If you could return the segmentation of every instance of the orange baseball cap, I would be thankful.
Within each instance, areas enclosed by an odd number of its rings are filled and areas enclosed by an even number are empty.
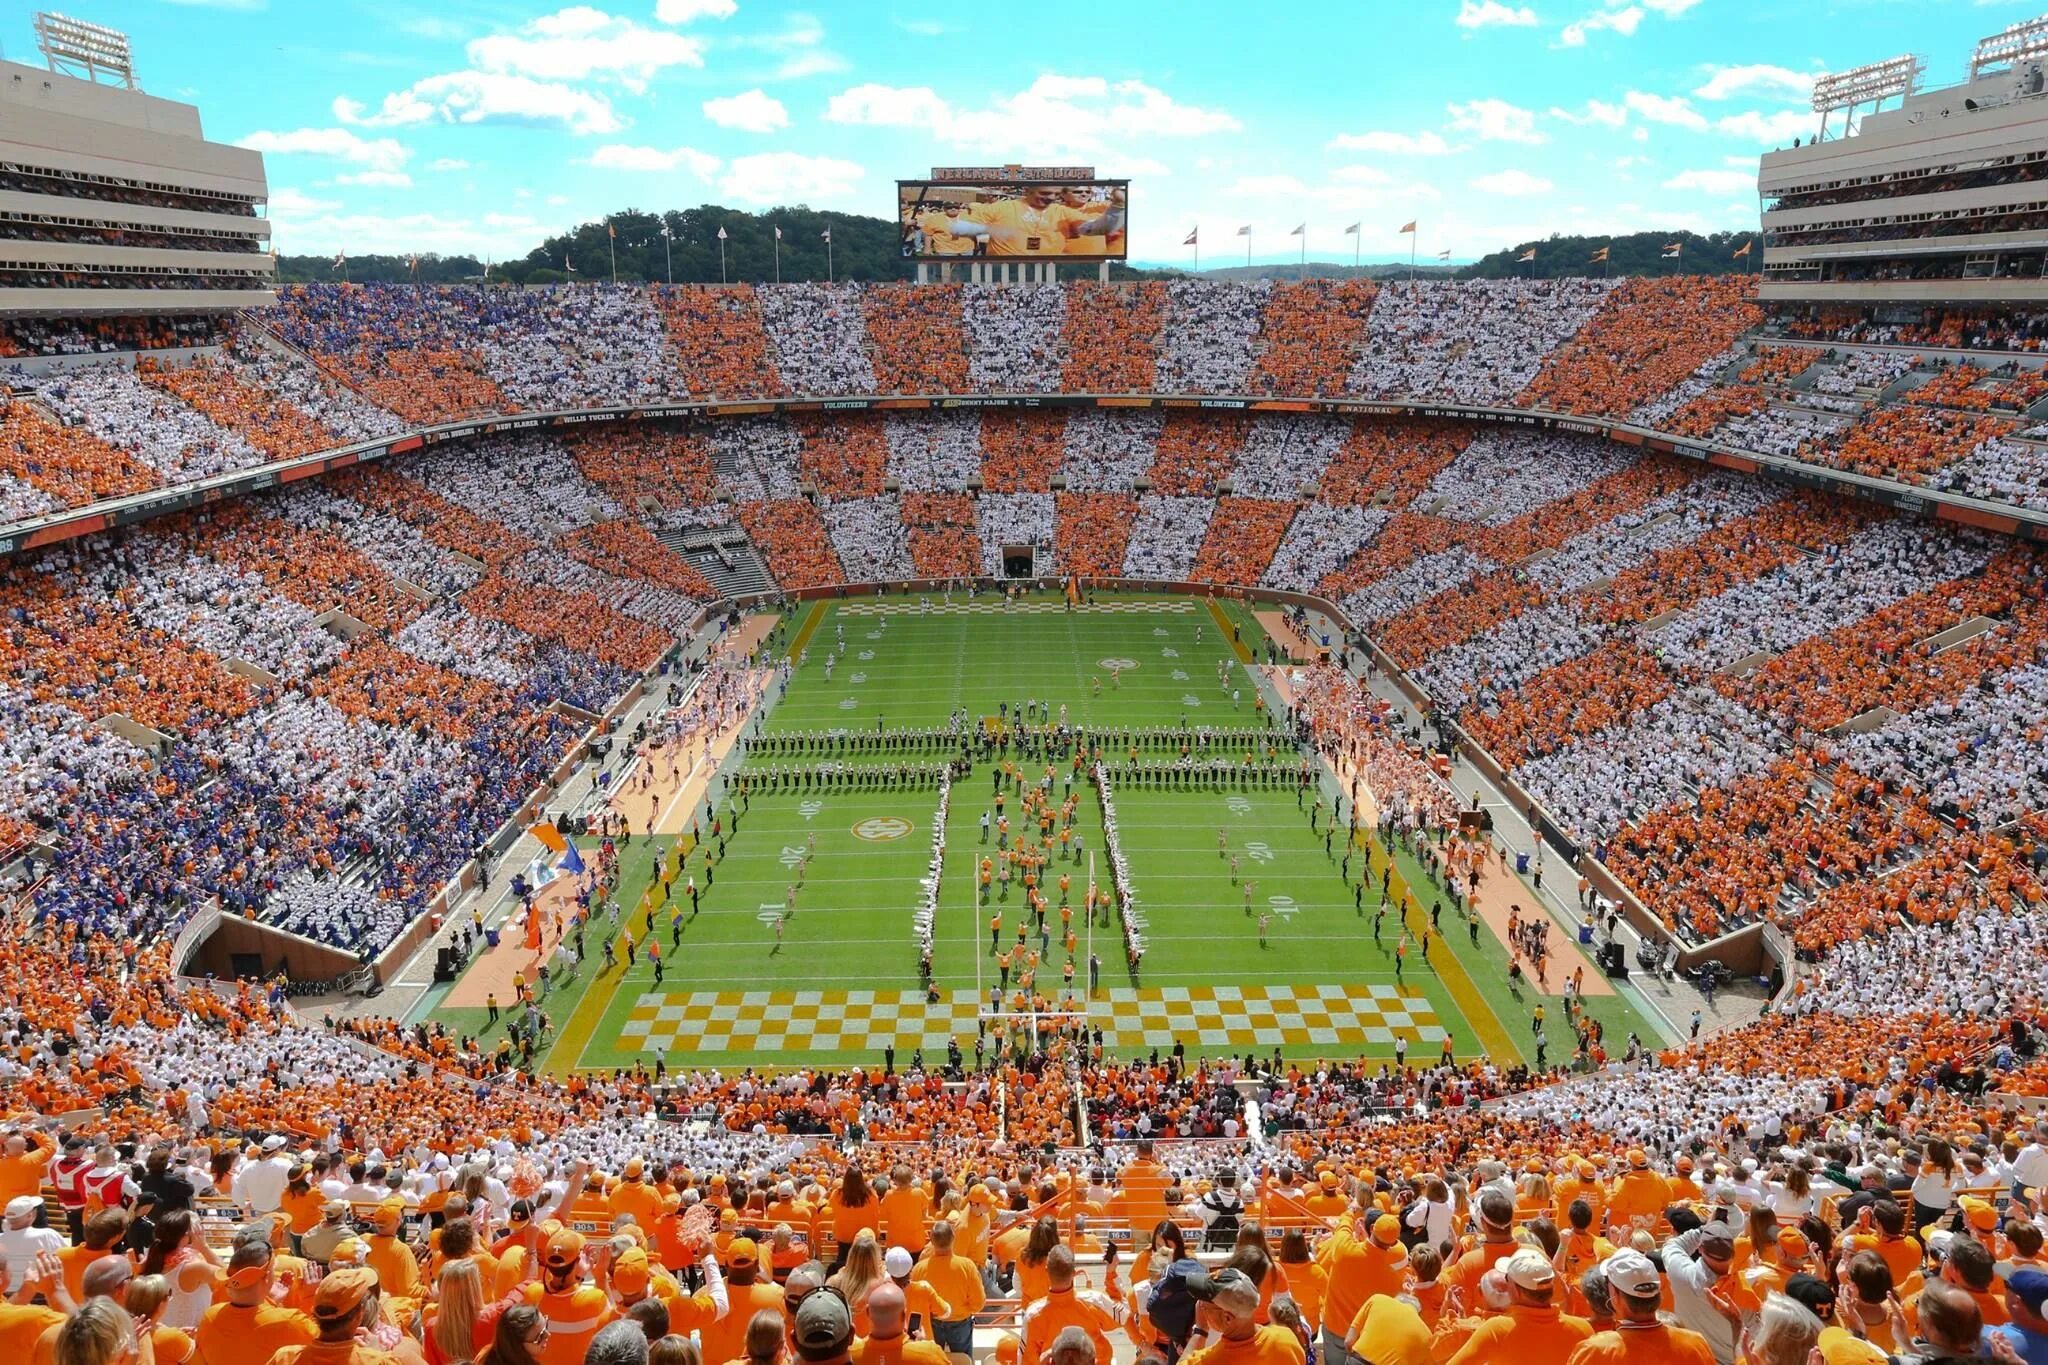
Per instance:
[[[585,1240],[581,1233],[566,1229],[554,1233],[546,1243],[544,1261],[548,1266],[561,1268],[575,1264],[581,1257],[585,1247]]]
[[[726,1248],[725,1259],[727,1263],[731,1267],[752,1266],[758,1263],[758,1246],[752,1239],[744,1237],[735,1237]]]
[[[314,1295],[313,1312],[315,1317],[328,1319],[342,1317],[355,1310],[378,1285],[378,1277],[374,1271],[363,1267],[349,1267],[339,1270],[331,1270],[321,1281]]]
[[[620,1254],[613,1262],[610,1275],[612,1287],[623,1295],[638,1294],[646,1289],[651,1279],[651,1269],[646,1253],[637,1247]]]

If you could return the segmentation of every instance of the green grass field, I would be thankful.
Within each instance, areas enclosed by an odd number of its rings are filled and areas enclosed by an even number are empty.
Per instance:
[[[986,922],[1001,909],[1006,948],[1026,915],[1021,887],[984,905],[975,882],[993,773],[983,764],[953,785],[932,960],[936,1005],[924,998],[914,920],[933,853],[936,788],[752,793],[705,887],[705,849],[684,864],[703,889],[696,915],[683,896],[653,917],[665,960],[660,984],[646,955],[606,971],[597,945],[609,926],[591,925],[589,958],[546,1001],[556,1030],[545,1064],[558,1071],[666,1060],[668,1066],[879,1062],[884,1046],[937,1058],[951,1037],[969,1054],[998,973]],[[1361,838],[1343,875],[1344,831],[1326,843],[1293,787],[1162,789],[1117,779],[1120,753],[1110,763],[1119,831],[1149,943],[1138,980],[1132,979],[1116,928],[1086,925],[1081,906],[1091,864],[1109,886],[1101,803],[1084,779],[1074,825],[1084,852],[1047,869],[1048,949],[1037,989],[1050,998],[1062,994],[1058,875],[1071,876],[1077,994],[1085,992],[1091,948],[1101,975],[1085,1006],[1113,1055],[1136,1055],[1184,1042],[1192,1052],[1394,1057],[1399,1038],[1412,1059],[1434,1060],[1446,1036],[1459,1057],[1529,1058],[1533,987],[1510,996],[1502,945],[1446,907],[1427,964],[1413,938],[1396,974],[1397,912],[1374,924],[1383,851]],[[768,734],[943,725],[958,706],[977,719],[1032,698],[1088,727],[1257,726],[1261,677],[1243,661],[1264,644],[1254,619],[1234,605],[1179,598],[1107,598],[1071,612],[1053,596],[1005,610],[989,599],[924,613],[915,601],[867,598],[800,608],[787,637],[808,656],[762,722]],[[622,853],[620,900],[630,912],[674,840],[638,838]],[[1653,1036],[1619,996],[1591,999],[1615,1048],[1631,1029]],[[775,765],[812,761],[754,753],[727,763],[726,784]],[[1549,1003],[1551,1061],[1569,1056],[1571,1036],[1556,999]],[[1435,897],[1405,853],[1393,864],[1426,911]],[[483,1027],[483,1012],[438,1008],[435,1016],[468,1033]],[[790,889],[810,855],[790,913]]]

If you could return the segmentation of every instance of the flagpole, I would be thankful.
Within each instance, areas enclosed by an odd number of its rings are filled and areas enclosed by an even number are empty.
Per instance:
[[[1246,265],[1248,269],[1251,265],[1252,245],[1252,239],[1250,233],[1246,232],[1246,239],[1247,244]]]
[[[616,238],[615,227],[608,223],[608,241],[610,252],[610,262],[611,282],[615,287],[617,284],[616,251]]]
[[[727,274],[725,250],[725,234],[722,226],[719,231],[719,249],[721,264],[721,285],[727,284]]]
[[[832,242],[828,228],[826,237],[828,257],[828,283],[832,283],[834,278],[833,265]]]
[[[672,235],[668,227],[664,225],[662,232],[664,242],[665,262],[665,267],[668,285],[673,286],[672,243]]]
[[[775,282],[779,285],[780,281],[779,268],[779,247],[781,238],[779,226],[775,226],[773,235],[774,257],[774,272]]]

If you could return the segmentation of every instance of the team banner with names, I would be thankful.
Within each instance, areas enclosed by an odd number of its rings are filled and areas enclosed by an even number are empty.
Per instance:
[[[1126,259],[1128,180],[957,183],[926,181],[899,181],[900,256],[909,260],[942,261],[970,258],[1008,258],[1092,262]]]

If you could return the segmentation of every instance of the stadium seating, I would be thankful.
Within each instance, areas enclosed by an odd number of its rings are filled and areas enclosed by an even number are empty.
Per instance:
[[[1764,921],[1784,929],[1810,964],[1781,1015],[1659,1053],[1571,1020],[1570,1061],[1551,1073],[1462,1061],[1285,1069],[1258,1082],[1276,1130],[1248,1181],[1269,1217],[1289,1216],[1285,1163],[1368,1177],[1359,1207],[1401,1209],[1427,1173],[1455,1170],[1476,1188],[1512,1171],[1619,1182],[1633,1165],[1742,1183],[1745,1156],[1784,1176],[1782,1136],[1825,1158],[1899,1171],[1899,1136],[2024,1144],[2003,1103],[2048,1091],[2048,1070],[2007,1045],[2012,1017],[2039,1020],[2048,989],[2041,850],[2048,845],[2048,563],[2035,547],[1569,434],[1425,420],[1173,408],[796,414],[485,437],[17,558],[0,578],[0,853],[39,845],[38,923],[0,948],[16,1048],[0,1085],[9,1112],[97,1107],[125,1135],[183,1140],[198,1111],[211,1133],[383,1151],[415,1195],[479,1152],[478,1183],[663,1157],[733,1181],[840,1179],[846,1158],[795,1134],[911,1143],[919,1164],[1031,1182],[1067,1161],[1024,1154],[1071,1143],[1077,1084],[1103,1151],[1051,1192],[1096,1235],[1133,1220],[1113,1193],[1138,1132],[1206,1139],[1168,1152],[1177,1210],[1220,1168],[1249,1163],[1235,1059],[1168,1065],[1031,1064],[943,1088],[933,1074],[529,1076],[510,1050],[388,1021],[310,1028],[252,990],[222,994],[171,982],[165,936],[207,901],[359,953],[391,943],[576,741],[555,703],[605,711],[718,594],[670,541],[736,520],[781,588],[990,572],[1008,545],[1033,545],[1045,572],[1262,585],[1328,596],[1551,816],[1688,944]],[[289,290],[272,338],[249,330],[196,367],[93,367],[23,383],[0,412],[0,507],[12,519],[470,414],[702,396],[1034,390],[1413,396],[1619,417],[1828,466],[2044,507],[2048,468],[2024,415],[2042,389],[1992,362],[1921,377],[1835,325],[1835,355],[1748,340],[1755,318],[1741,283],[1668,280],[1353,284],[592,289],[587,298],[324,287]],[[1462,804],[1355,679],[1313,669],[1298,704],[1326,754],[1359,770],[1424,849]],[[2038,326],[1936,318],[1914,335],[2021,345]],[[648,1138],[654,1106],[712,1121]]]

